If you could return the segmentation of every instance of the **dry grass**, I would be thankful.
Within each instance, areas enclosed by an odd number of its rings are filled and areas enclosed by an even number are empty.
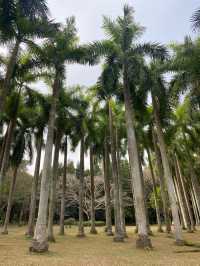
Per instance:
[[[39,255],[29,253],[28,250],[30,240],[27,240],[24,235],[25,228],[11,227],[8,236],[0,235],[0,265],[3,266],[121,266],[132,265],[130,266],[161,265],[169,266],[178,265],[193,266],[200,265],[200,253],[197,252],[200,248],[192,246],[177,247],[173,243],[173,238],[167,238],[165,234],[159,234],[155,232],[152,241],[154,247],[153,251],[148,251],[136,250],[135,245],[135,241],[136,235],[133,234],[134,228],[132,227],[128,227],[129,238],[123,243],[115,243],[112,241],[112,237],[106,237],[103,231],[103,228],[98,228],[99,234],[94,236],[87,234],[86,239],[80,239],[76,237],[76,228],[68,229],[65,237],[57,236],[57,242],[50,245],[50,250],[47,254]],[[200,231],[199,231],[194,234],[183,233],[185,238],[188,242],[198,245],[200,242]]]

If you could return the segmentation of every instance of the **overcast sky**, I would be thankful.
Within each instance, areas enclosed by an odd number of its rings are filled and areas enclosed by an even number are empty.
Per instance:
[[[76,18],[76,22],[81,43],[87,43],[96,40],[100,40],[105,38],[105,37],[102,27],[102,16],[105,15],[111,17],[113,19],[122,14],[123,5],[128,4],[134,7],[135,11],[135,21],[146,27],[146,31],[140,41],[146,41],[159,42],[163,44],[168,44],[175,41],[181,42],[185,35],[192,34],[190,19],[192,14],[200,5],[199,0],[116,0],[48,0],[48,2],[52,18],[59,22],[64,22],[67,17],[74,15]],[[67,85],[73,85],[78,84],[88,86],[93,85],[96,81],[100,73],[100,66],[90,67],[74,65],[67,67]],[[78,150],[74,153],[70,153],[69,157],[76,162],[80,159]],[[29,170],[33,173],[34,165],[32,165]],[[88,159],[86,156],[86,168],[88,165]]]
[[[50,10],[53,18],[60,22],[65,21],[66,17],[74,15],[76,18],[76,22],[81,43],[85,43],[105,38],[102,27],[102,16],[105,15],[114,18],[122,14],[122,9],[124,4],[128,4],[134,7],[135,11],[135,20],[147,28],[141,40],[144,41],[156,41],[165,44],[174,41],[182,41],[185,35],[191,34],[191,29],[190,18],[192,14],[200,4],[198,0],[117,0],[48,0]],[[70,66],[67,71],[67,80],[68,84],[73,85],[79,83],[88,86],[95,83],[100,72],[100,67]]]

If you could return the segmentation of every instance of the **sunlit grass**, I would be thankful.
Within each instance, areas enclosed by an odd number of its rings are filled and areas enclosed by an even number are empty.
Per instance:
[[[171,265],[199,265],[199,257],[198,248],[200,241],[200,230],[193,234],[184,233],[184,237],[187,242],[192,244],[184,247],[176,247],[172,238],[168,238],[165,234],[156,233],[156,227],[153,227],[154,236],[151,237],[154,248],[152,251],[137,250],[135,247],[135,243],[136,235],[134,235],[134,227],[127,227],[129,238],[123,243],[114,243],[111,237],[106,237],[103,228],[98,228],[98,235],[90,235],[88,227],[86,230],[86,238],[81,239],[76,237],[77,229],[76,227],[66,230],[66,236],[59,236],[57,226],[55,229],[56,243],[50,244],[49,253],[40,255],[29,253],[28,249],[31,240],[26,238],[24,234],[26,227],[10,227],[9,235],[0,235],[0,265],[4,266],[56,266],[108,266],[135,265]]]

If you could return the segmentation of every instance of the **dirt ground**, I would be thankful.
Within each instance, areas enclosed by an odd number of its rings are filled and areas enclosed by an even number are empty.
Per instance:
[[[30,254],[28,248],[30,244],[30,240],[26,239],[24,234],[26,227],[10,227],[9,235],[0,235],[0,266],[127,266],[141,266],[168,265],[172,266],[177,265],[193,266],[200,265],[200,227],[196,233],[191,234],[184,232],[184,239],[190,244],[192,242],[193,246],[176,247],[174,244],[173,238],[166,237],[164,233],[156,233],[156,227],[153,227],[154,236],[151,237],[154,249],[151,251],[136,250],[135,243],[136,236],[133,227],[127,227],[129,238],[123,243],[114,243],[112,237],[106,237],[103,228],[98,228],[98,235],[90,235],[87,228],[86,230],[87,236],[83,240],[76,237],[77,228],[66,229],[66,236],[58,236],[57,234],[58,228],[55,227],[56,243],[50,244],[49,252],[46,254]]]

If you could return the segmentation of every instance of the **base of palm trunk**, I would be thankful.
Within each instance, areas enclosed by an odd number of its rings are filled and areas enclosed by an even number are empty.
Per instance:
[[[160,227],[158,227],[157,232],[160,233],[164,233],[163,229]]]
[[[6,229],[7,230],[3,230],[1,234],[6,235],[8,235],[8,230]]]
[[[90,233],[91,234],[98,234],[97,230],[95,228],[91,228]]]
[[[109,236],[113,236],[114,235],[112,231],[106,231],[106,235]]]
[[[78,238],[85,238],[86,237],[85,234],[86,233],[80,232],[76,235]]]
[[[178,240],[175,240],[175,245],[178,246],[184,246],[185,245],[185,241],[180,239],[176,239]]]
[[[187,233],[194,233],[194,230],[190,229],[189,230],[188,228]]]
[[[146,235],[139,235],[136,241],[136,248],[141,249],[152,249],[152,246],[150,238]]]
[[[25,234],[26,237],[28,238],[32,238],[34,236],[34,232],[28,232],[28,230]]]
[[[48,251],[49,246],[47,241],[40,242],[36,240],[33,240],[31,245],[29,249],[30,252],[39,253],[44,253]]]
[[[56,241],[54,236],[48,236],[48,241],[53,243],[57,242]]]
[[[114,242],[124,242],[124,237],[120,235],[115,235],[113,239]]]

